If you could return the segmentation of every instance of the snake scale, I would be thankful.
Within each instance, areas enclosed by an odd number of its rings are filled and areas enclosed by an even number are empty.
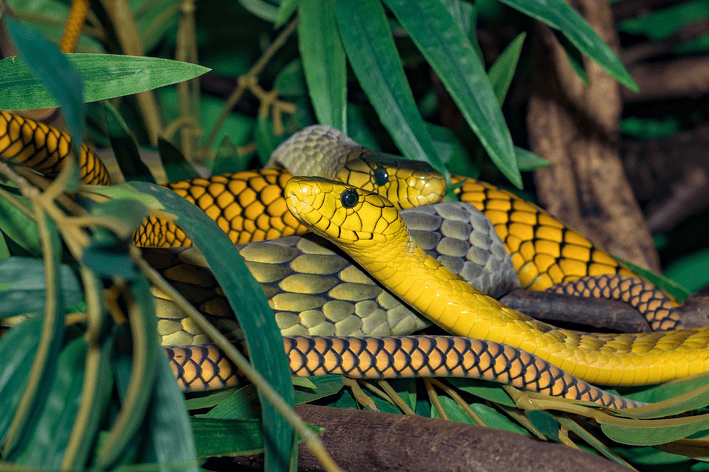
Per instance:
[[[570,376],[556,367],[520,350],[489,341],[462,340],[453,337],[366,338],[293,337],[285,339],[294,372],[312,375],[340,371],[352,376],[472,375],[567,397],[596,401],[609,406],[626,407],[633,405]],[[461,200],[472,202],[495,224],[495,229],[503,240],[523,284],[537,289],[589,275],[618,274],[629,276],[635,275],[580,236],[538,208],[497,188],[469,179],[462,186]],[[290,220],[294,213],[290,199],[291,213],[283,211],[282,195],[285,182],[299,182],[280,170],[261,170],[241,179],[235,174],[170,184],[168,186],[195,203],[220,224],[234,241],[243,241],[241,233],[258,234],[246,240],[275,236],[268,233],[273,227],[285,235],[303,232],[311,222]],[[338,134],[332,140],[332,132],[317,126],[314,133],[298,133],[274,153],[274,159],[283,160],[283,150],[292,150],[294,142],[301,141],[298,150],[284,153],[286,158],[293,155],[322,154],[323,157],[338,159],[344,164],[325,168],[336,169],[324,176],[338,178],[366,189],[378,190],[393,198],[399,207],[414,206],[435,201],[441,192],[442,176],[425,177],[418,168],[398,170],[380,159],[369,160],[375,153]],[[13,162],[33,167],[49,176],[56,174],[70,147],[68,137],[55,129],[3,112],[0,128],[0,156]],[[202,388],[228,385],[235,375],[209,344],[167,350],[177,355],[172,362],[183,386],[203,382]],[[158,220],[146,222],[136,234],[136,242],[156,244],[145,237],[162,233],[160,245],[182,245],[188,243],[178,229],[160,230],[167,226]],[[83,145],[79,161],[85,183],[108,183],[107,173],[97,157]],[[660,328],[679,326],[671,307],[660,301],[635,300],[644,304],[656,314]],[[605,287],[616,296],[626,296],[623,284],[628,282],[610,277]],[[589,336],[608,347],[619,336]],[[592,291],[586,281],[571,288],[576,291]],[[635,377],[630,382],[653,382],[655,377]],[[381,211],[395,208],[382,198]],[[660,343],[667,335],[658,335],[653,342]],[[248,208],[259,197],[255,211]],[[416,309],[426,312],[420,304],[413,304]],[[574,342],[567,336],[561,344]],[[562,332],[548,328],[545,333]],[[534,352],[526,343],[523,348]]]

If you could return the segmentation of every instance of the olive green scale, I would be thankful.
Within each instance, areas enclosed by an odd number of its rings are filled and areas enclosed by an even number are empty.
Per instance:
[[[386,336],[410,334],[429,325],[428,321],[414,312],[357,267],[330,243],[313,235],[307,237],[291,237],[236,246],[252,274],[261,285],[283,335],[356,336]],[[489,220],[471,206],[460,202],[449,202],[402,211],[402,216],[410,227],[412,235],[427,252],[455,273],[490,296],[498,297],[519,285],[513,266]],[[145,248],[142,255],[155,268],[221,331],[236,339],[243,338],[227,301],[199,252],[192,248],[167,249]],[[163,345],[199,344],[208,342],[206,336],[165,296],[155,290],[160,332]]]

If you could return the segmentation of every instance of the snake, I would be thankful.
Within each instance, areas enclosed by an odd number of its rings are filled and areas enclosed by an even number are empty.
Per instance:
[[[453,364],[445,364],[457,356],[462,364],[469,363],[471,358],[481,365],[478,374],[466,366],[464,375],[474,375],[499,381],[508,381],[515,385],[559,395],[588,400],[621,407],[629,405],[624,399],[608,399],[608,394],[577,379],[559,382],[569,376],[542,360],[528,354],[519,354],[517,350],[509,351],[510,347],[498,345],[493,341],[481,341],[477,344],[463,341],[463,347],[454,339],[443,337],[409,337],[426,343],[432,350],[422,351],[418,341],[415,348],[398,338],[372,338],[382,345],[373,351],[360,351],[355,346],[365,349],[371,341],[358,338],[296,337],[286,339],[286,344],[290,343],[291,362],[295,358],[308,360],[300,363],[307,367],[306,372],[322,372],[324,359],[332,358],[332,352],[338,352],[339,368],[347,370],[351,376],[364,375],[404,376],[436,372],[448,375],[461,375],[461,369]],[[257,239],[269,237],[267,225],[249,227],[244,223],[233,226],[231,222],[236,218],[229,208],[240,207],[241,214],[249,213],[246,204],[251,200],[234,191],[239,187],[252,191],[246,194],[251,198],[270,193],[264,189],[275,183],[281,188],[279,197],[283,195],[283,188],[294,179],[291,174],[278,169],[266,169],[249,174],[248,179],[239,179],[232,176],[218,176],[208,179],[181,182],[168,185],[204,210],[219,223],[219,216],[236,231],[260,229]],[[49,176],[57,174],[70,148],[70,140],[66,135],[50,127],[1,111],[2,117],[0,131],[0,155],[15,163],[29,166]],[[538,208],[531,206],[532,212],[538,221],[530,225],[539,228],[561,229],[561,240],[553,231],[532,236],[531,240],[537,239],[543,242],[545,236],[557,245],[557,250],[566,253],[556,257],[557,264],[548,266],[546,272],[540,271],[526,284],[540,286],[540,274],[549,274],[547,279],[566,281],[589,275],[603,274],[634,275],[629,270],[593,246],[584,238],[566,227]],[[337,137],[332,149],[323,151],[323,133],[319,132],[314,135],[305,133],[295,135],[306,144],[296,154],[320,153],[324,156],[337,156],[346,163],[353,162],[354,166],[331,166],[334,170],[323,176],[331,178],[343,174],[374,183],[373,187],[382,187],[382,176],[397,172],[396,167],[388,169],[375,159],[373,163],[365,159],[376,153],[360,146],[342,135]],[[529,210],[502,191],[502,196],[495,194],[495,187],[482,185],[484,191],[474,188],[469,192],[464,191],[461,200],[474,201],[476,197],[466,199],[466,195],[485,194],[482,202],[478,201],[487,217],[486,209],[492,212],[502,211],[509,220],[506,236],[517,233],[516,221],[517,213]],[[87,146],[82,146],[79,155],[79,163],[83,182],[93,184],[105,184],[109,182],[108,175],[100,161]],[[518,273],[531,273],[529,266],[538,267],[539,262],[533,254],[531,259],[523,244],[518,244],[516,254],[509,251],[515,241],[500,235],[505,241],[506,248],[517,262],[523,261],[522,267],[516,267]],[[173,358],[173,364],[194,365],[192,372],[182,371],[181,378],[191,377],[193,381],[181,383],[193,385],[195,379],[201,379],[206,388],[213,388],[213,382],[204,381],[208,376],[206,366],[201,364],[180,363]],[[363,357],[369,352],[370,361],[390,363],[389,369],[382,369],[377,366],[367,366],[359,361],[346,367],[343,362],[345,352],[353,349]],[[405,352],[408,359],[436,364],[435,354],[446,359],[434,370],[422,366],[397,366],[392,359],[399,359],[396,354]],[[308,230],[308,224],[299,220],[294,224],[283,226],[280,235],[295,234]],[[178,231],[165,231],[164,245],[182,245],[190,243],[184,238],[178,238]],[[408,200],[410,193],[417,197],[419,190],[408,184],[399,186],[394,193]],[[162,223],[153,221],[143,225],[143,235],[158,233],[156,226],[165,227]],[[573,264],[572,270],[567,273],[564,261],[582,258],[585,272],[578,270],[578,264]],[[514,376],[516,359],[525,359],[525,367]],[[213,377],[222,380],[233,377],[225,366],[222,373]],[[489,202],[505,201],[512,206],[502,210]],[[268,208],[277,198],[269,202],[260,204],[260,214],[268,213]],[[190,347],[196,352],[212,349],[208,345]],[[495,228],[498,234],[504,225],[498,218]],[[273,155],[279,157],[279,150],[288,149],[285,142]],[[140,229],[136,234],[137,242],[148,243],[140,237]],[[499,370],[492,378],[482,371],[494,371]],[[304,343],[311,345],[306,351],[298,350]],[[428,179],[418,178],[418,182],[428,186]],[[230,234],[232,241],[239,241],[241,237]],[[288,218],[287,213],[281,211],[278,215]],[[242,183],[249,180],[255,180],[256,184]],[[591,254],[585,260],[579,254]],[[465,181],[464,186],[478,183]],[[214,357],[211,353],[203,358],[210,359]],[[220,386],[228,385],[229,381],[223,381]],[[322,346],[328,346],[329,351],[323,351]],[[190,360],[200,357],[189,355]],[[616,293],[621,285],[617,284],[615,288]],[[295,373],[303,370],[294,368]],[[224,224],[219,225],[226,231]],[[325,138],[326,143],[333,142]],[[555,380],[549,384],[548,379]]]

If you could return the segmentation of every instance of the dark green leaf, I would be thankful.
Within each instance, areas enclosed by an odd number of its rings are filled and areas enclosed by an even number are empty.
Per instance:
[[[554,441],[559,442],[559,423],[550,412],[544,411],[527,410],[524,413],[534,426],[548,439]]]
[[[270,158],[272,152],[275,150],[279,143],[278,139],[275,135],[273,129],[273,125],[269,117],[259,115],[255,132],[255,138],[257,146],[259,158],[262,165],[266,164]]]
[[[300,0],[298,34],[302,62],[314,110],[319,123],[331,126],[347,134],[346,110],[347,80],[347,73],[344,49],[338,32],[335,15],[335,0]]]
[[[159,355],[158,360],[158,366],[153,399],[146,418],[146,442],[142,445],[143,455],[140,461],[159,465],[161,470],[167,471],[177,469],[187,472],[199,470],[197,463],[197,454],[189,416],[185,408],[183,396],[178,386],[168,361],[164,355]]]
[[[24,79],[14,78],[14,86],[0,85],[0,97],[6,97],[18,93],[22,94],[21,103],[10,104],[0,103],[0,108],[9,109],[52,107],[58,104],[61,108],[73,139],[73,144],[77,150],[83,140],[85,107],[81,77],[73,66],[55,44],[45,38],[36,30],[28,26],[15,22],[12,18],[6,17],[5,24],[24,61],[18,58],[5,58],[0,66],[3,72],[1,76],[6,80],[16,68],[25,66]],[[46,89],[53,104],[38,104],[29,101],[36,94],[23,91],[17,85],[17,81],[41,83]]]
[[[450,378],[445,381],[458,389],[476,396],[483,399],[506,406],[512,407],[516,406],[514,402],[499,384],[474,379],[456,378]]]
[[[520,55],[526,35],[526,33],[521,33],[507,46],[500,56],[490,68],[488,72],[488,77],[493,88],[496,98],[501,106],[504,100],[515,73]]]
[[[468,39],[462,32],[449,12],[439,0],[384,0],[437,74],[493,161],[506,177],[518,188],[522,188],[521,176],[517,167],[510,134],[483,66],[473,49]]]
[[[436,152],[417,107],[402,67],[400,58],[393,40],[386,15],[379,0],[366,0],[354,2],[347,0],[336,0],[336,17],[342,40],[353,70],[382,123],[394,140],[398,147],[408,159],[426,161],[446,176],[448,172]]]
[[[274,28],[277,29],[284,25],[293,14],[298,7],[300,0],[282,0],[279,5],[274,24]]]
[[[158,199],[168,212],[178,215],[177,223],[204,255],[217,281],[222,288],[245,334],[251,355],[251,362],[288,404],[293,405],[293,393],[288,365],[283,349],[283,342],[272,311],[266,301],[261,286],[256,282],[226,234],[206,214],[184,199],[175,199],[172,192],[159,186],[135,181],[132,186],[138,190]],[[286,469],[294,442],[293,430],[265,399],[261,398],[264,425],[268,437],[274,440],[268,444],[273,448],[267,448],[267,463]]]
[[[53,382],[48,386],[49,394],[31,441],[28,447],[20,456],[18,462],[26,465],[42,467],[55,470],[60,468],[71,432],[82,399],[81,394],[84,377],[84,364],[88,346],[85,338],[77,338],[66,346],[62,351],[59,357],[57,372]]]
[[[79,75],[77,78],[80,91],[82,81],[84,90],[83,102],[92,102],[136,93],[192,79],[211,70],[195,64],[153,57],[141,57],[103,54],[67,54],[65,60],[77,70]],[[0,108],[12,110],[53,107],[62,102],[53,97],[44,85],[30,74],[28,64],[30,58],[10,58],[0,59]],[[39,53],[46,54],[47,50],[43,49]],[[55,44],[49,43],[57,50]]]
[[[576,11],[563,0],[539,0],[532,2],[525,0],[500,0],[505,4],[547,24],[552,28],[560,30],[570,41],[573,45],[599,65],[623,85],[634,91],[638,92],[638,87],[618,57],[609,46],[605,44],[593,29]]]
[[[237,147],[229,137],[228,135],[224,135],[217,149],[212,170],[213,175],[221,175],[221,174],[241,171],[246,169],[247,164],[240,154]]]
[[[305,95],[307,91],[302,63],[301,59],[296,59],[291,62],[282,69],[280,71],[277,76],[273,87],[278,90],[279,95],[288,97]]]
[[[49,391],[45,386],[52,382],[57,372],[57,363],[63,341],[65,322],[65,306],[62,288],[61,270],[62,242],[54,222],[45,216],[47,235],[51,243],[47,245],[48,254],[44,254],[46,267],[53,269],[46,274],[47,285],[42,337],[34,357],[27,384],[22,394],[22,399],[16,411],[3,446],[3,458],[12,461],[26,448],[46,405]]]
[[[582,54],[566,37],[556,30],[552,30],[564,50],[566,57],[573,69],[587,88],[590,84],[583,60]]]
[[[142,161],[139,154],[138,147],[127,126],[118,112],[108,102],[104,102],[107,128],[113,150],[118,164],[124,177],[128,181],[142,181],[155,183],[155,180],[150,171]]]
[[[226,399],[203,416],[206,418],[225,419],[258,419],[261,415],[260,405],[258,399],[258,392],[253,384],[249,384],[235,391]]]
[[[520,171],[530,171],[541,168],[552,166],[554,164],[543,158],[538,156],[530,151],[514,146],[515,154]]]
[[[41,333],[43,320],[40,316],[28,320],[11,329],[0,338],[0,356],[3,360],[0,370],[0,443],[4,442],[9,427],[27,382]]]
[[[0,260],[0,317],[4,317],[37,312],[44,312],[46,287],[45,280],[45,266],[41,259],[22,257],[11,257]],[[59,269],[64,291],[64,310],[79,302],[83,299],[83,291],[71,268],[67,265],[61,265]]]
[[[263,438],[261,421],[256,419],[232,420],[208,418],[198,418],[192,417],[191,421],[197,447],[198,457],[207,457],[223,455],[245,455],[263,452]],[[305,424],[316,433],[320,433],[324,430],[316,425]]]
[[[158,151],[166,174],[169,182],[173,182],[192,179],[201,177],[194,167],[188,162],[180,151],[172,143],[158,136]]]

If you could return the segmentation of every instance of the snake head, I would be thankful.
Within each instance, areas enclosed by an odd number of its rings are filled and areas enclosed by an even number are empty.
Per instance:
[[[287,205],[292,214],[302,223],[317,234],[330,240],[341,246],[370,247],[379,243],[386,243],[407,234],[406,226],[393,204],[385,198],[376,193],[354,187],[335,181],[310,177],[294,177],[286,184],[284,193]]]
[[[443,176],[424,162],[389,158],[385,155],[372,153],[349,159],[336,174],[336,179],[359,188],[375,192],[385,197],[398,209],[404,209],[433,204],[442,201],[445,195],[445,180]]]

